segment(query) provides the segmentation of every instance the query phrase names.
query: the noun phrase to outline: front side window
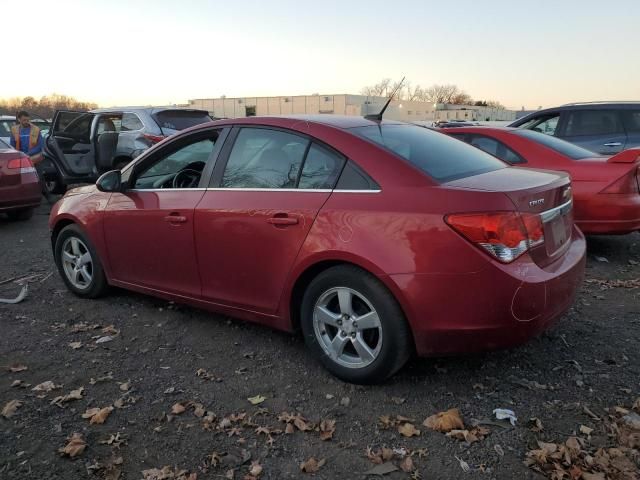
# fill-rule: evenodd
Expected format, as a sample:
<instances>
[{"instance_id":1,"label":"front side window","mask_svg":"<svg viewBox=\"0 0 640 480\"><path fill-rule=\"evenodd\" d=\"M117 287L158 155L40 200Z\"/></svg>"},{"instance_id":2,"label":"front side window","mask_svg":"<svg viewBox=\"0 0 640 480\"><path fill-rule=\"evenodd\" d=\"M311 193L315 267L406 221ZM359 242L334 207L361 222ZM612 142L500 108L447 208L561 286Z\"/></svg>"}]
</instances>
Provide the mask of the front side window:
<instances>
[{"instance_id":1,"label":"front side window","mask_svg":"<svg viewBox=\"0 0 640 480\"><path fill-rule=\"evenodd\" d=\"M137 115L133 113L123 113L121 124L121 131L131 131L140 130L143 128L143 124Z\"/></svg>"},{"instance_id":2,"label":"front side window","mask_svg":"<svg viewBox=\"0 0 640 480\"><path fill-rule=\"evenodd\" d=\"M473 135L470 139L470 144L500 159L501 160L510 164L515 164L526 163L526 161L519 155L503 143L493 138L480 135Z\"/></svg>"},{"instance_id":3,"label":"front side window","mask_svg":"<svg viewBox=\"0 0 640 480\"><path fill-rule=\"evenodd\" d=\"M213 151L218 136L218 132L212 132L209 137L188 143L177 148L172 149L170 153L163 155L150 165L143 167L141 171L136 173L134 189L182 188L195 188L199 183L201 174L207 162Z\"/></svg>"},{"instance_id":4,"label":"front side window","mask_svg":"<svg viewBox=\"0 0 640 480\"><path fill-rule=\"evenodd\" d=\"M504 163L480 150L443 134L419 126L402 124L382 124L349 129L356 135L373 142L405 159L437 181L442 183L507 167Z\"/></svg>"},{"instance_id":5,"label":"front side window","mask_svg":"<svg viewBox=\"0 0 640 480\"><path fill-rule=\"evenodd\" d=\"M223 176L221 186L225 188L260 188L267 189L296 188L299 173L310 140L297 135L281 131L262 128L246 128L240 129L230 154Z\"/></svg>"},{"instance_id":6,"label":"front side window","mask_svg":"<svg viewBox=\"0 0 640 480\"><path fill-rule=\"evenodd\" d=\"M623 129L617 112L609 110L579 110L568 113L565 133L566 136L606 135L607 134L622 133Z\"/></svg>"},{"instance_id":7,"label":"front side window","mask_svg":"<svg viewBox=\"0 0 640 480\"><path fill-rule=\"evenodd\" d=\"M56 123L54 126L54 133L76 137L88 138L91 126L94 116L92 113L61 111L56 117Z\"/></svg>"},{"instance_id":8,"label":"front side window","mask_svg":"<svg viewBox=\"0 0 640 480\"><path fill-rule=\"evenodd\" d=\"M559 113L555 114L550 114L536 117L522 124L519 128L531 130L549 135L555 135L560 117Z\"/></svg>"}]
</instances>

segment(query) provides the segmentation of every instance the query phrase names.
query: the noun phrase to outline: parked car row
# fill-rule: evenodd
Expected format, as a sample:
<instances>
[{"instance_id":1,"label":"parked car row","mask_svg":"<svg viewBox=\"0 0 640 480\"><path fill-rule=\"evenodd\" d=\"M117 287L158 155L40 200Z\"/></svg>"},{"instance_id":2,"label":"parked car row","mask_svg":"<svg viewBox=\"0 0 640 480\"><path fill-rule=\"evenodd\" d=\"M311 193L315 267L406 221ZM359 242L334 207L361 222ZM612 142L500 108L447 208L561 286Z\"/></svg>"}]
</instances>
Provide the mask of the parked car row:
<instances>
[{"instance_id":1,"label":"parked car row","mask_svg":"<svg viewBox=\"0 0 640 480\"><path fill-rule=\"evenodd\" d=\"M361 383L380 382L401 368L413 353L425 356L475 351L518 345L555 323L571 305L584 274L585 238L575 225L572 192L568 173L515 168L479 149L430 129L398 122L328 115L321 116L246 118L201 124L162 140L121 169L104 173L95 184L71 190L54 206L50 217L51 241L58 270L70 291L90 299L105 294L110 284L290 331L301 329L307 346L329 371L344 380Z\"/></svg>"},{"instance_id":2,"label":"parked car row","mask_svg":"<svg viewBox=\"0 0 640 480\"><path fill-rule=\"evenodd\" d=\"M28 220L33 214L34 209L41 203L41 190L38 176L35 168L28 156L12 148L0 139L0 213L4 213L14 220Z\"/></svg>"}]
</instances>

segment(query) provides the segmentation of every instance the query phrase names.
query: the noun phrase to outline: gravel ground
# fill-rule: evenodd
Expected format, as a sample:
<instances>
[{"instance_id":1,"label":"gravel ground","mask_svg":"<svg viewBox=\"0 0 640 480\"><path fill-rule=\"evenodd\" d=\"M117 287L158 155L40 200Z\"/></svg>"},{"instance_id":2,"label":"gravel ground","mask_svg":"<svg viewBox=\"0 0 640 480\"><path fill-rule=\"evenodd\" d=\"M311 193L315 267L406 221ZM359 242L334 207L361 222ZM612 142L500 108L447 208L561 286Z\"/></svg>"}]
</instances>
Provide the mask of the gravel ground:
<instances>
[{"instance_id":1,"label":"gravel ground","mask_svg":"<svg viewBox=\"0 0 640 480\"><path fill-rule=\"evenodd\" d=\"M367 456L367 447L380 454L382 447L396 448L395 458L385 465L400 466L404 451L412 453L413 473L396 470L384 478L458 479L464 476L465 461L472 475L489 479L544 478L524 464L526 454L539 440L563 443L571 434L584 438L584 448L611 445L611 439L602 420L616 406L630 407L640 394L640 289L635 282L617 282L640 278L640 235L589 238L587 280L575 305L556 328L518 349L467 357L414 360L384 386L363 387L336 381L308 356L301 338L118 289L101 300L80 300L66 290L53 265L47 227L48 206L41 207L31 221L12 223L0 217L0 281L33 273L27 299L18 305L0 305L0 408L15 400L22 402L8 418L0 417L0 479L144 478L193 479L236 478L282 479L311 477L299 468L310 457L325 461L314 478L369 478L364 473L377 466ZM477 421L487 421L488 436L469 444L421 426L426 417L451 408L458 408L468 429ZM72 458L59 452L76 432L87 447ZM515 426L495 421L491 412L496 408L511 408L519 418ZM20 289L16 282L0 283L0 297L14 297ZM421 433L407 438L399 432L397 423L412 423ZM59 387L47 393L31 390L46 380ZM88 409L108 407L92 419L81 417ZM541 420L543 431L529 428L530 417ZM52 400L83 388L76 399ZM248 397L264 396L263 402L253 406ZM581 425L595 430L589 435L580 432ZM96 343L98 337L112 337L107 343ZM335 420L335 433L328 421L316 427L323 420Z\"/></svg>"}]
</instances>

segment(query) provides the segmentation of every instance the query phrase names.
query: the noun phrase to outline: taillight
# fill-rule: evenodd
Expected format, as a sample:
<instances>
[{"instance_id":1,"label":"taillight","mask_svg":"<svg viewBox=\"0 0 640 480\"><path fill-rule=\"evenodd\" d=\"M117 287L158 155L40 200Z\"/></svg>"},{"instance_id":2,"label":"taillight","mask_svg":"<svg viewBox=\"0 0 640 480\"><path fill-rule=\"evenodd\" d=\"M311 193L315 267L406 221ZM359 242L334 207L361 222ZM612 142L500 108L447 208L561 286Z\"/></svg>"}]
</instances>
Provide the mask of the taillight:
<instances>
[{"instance_id":1,"label":"taillight","mask_svg":"<svg viewBox=\"0 0 640 480\"><path fill-rule=\"evenodd\" d=\"M157 143L161 141L167 137L160 135L159 137L158 135L144 134L143 137L148 140L153 144Z\"/></svg>"},{"instance_id":2,"label":"taillight","mask_svg":"<svg viewBox=\"0 0 640 480\"><path fill-rule=\"evenodd\" d=\"M604 189L603 189L601 193L621 194L638 193L640 190L640 165L638 167L629 172L618 179Z\"/></svg>"},{"instance_id":3,"label":"taillight","mask_svg":"<svg viewBox=\"0 0 640 480\"><path fill-rule=\"evenodd\" d=\"M511 212L493 212L489 213L453 214L445 216L446 223L468 240L478 246L503 263L508 263L513 261L528 250L533 247L544 243L544 233L542 220L539 214Z\"/></svg>"},{"instance_id":4,"label":"taillight","mask_svg":"<svg viewBox=\"0 0 640 480\"><path fill-rule=\"evenodd\" d=\"M32 173L37 172L33 164L29 158L25 156L15 159L9 160L7 164L7 168L12 170L17 169L19 170L19 173Z\"/></svg>"}]
</instances>

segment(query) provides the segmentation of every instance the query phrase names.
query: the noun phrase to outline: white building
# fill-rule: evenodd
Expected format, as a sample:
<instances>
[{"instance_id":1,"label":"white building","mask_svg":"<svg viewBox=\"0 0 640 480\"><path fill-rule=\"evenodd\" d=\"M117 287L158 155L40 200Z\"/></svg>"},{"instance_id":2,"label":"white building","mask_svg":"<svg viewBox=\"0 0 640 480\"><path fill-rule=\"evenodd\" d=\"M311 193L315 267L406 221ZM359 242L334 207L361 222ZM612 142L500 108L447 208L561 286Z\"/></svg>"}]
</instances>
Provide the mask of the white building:
<instances>
[{"instance_id":1,"label":"white building","mask_svg":"<svg viewBox=\"0 0 640 480\"><path fill-rule=\"evenodd\" d=\"M219 118L233 118L253 116L304 114L331 114L361 116L378 113L388 98L383 97L370 97L362 95L341 94L337 95L316 95L296 96L216 98L189 100L189 107L206 110L213 116ZM454 119L476 121L514 120L515 112L484 107L439 104L417 101L393 100L385 113L385 118L409 122L418 121L430 121Z\"/></svg>"}]
</instances>

